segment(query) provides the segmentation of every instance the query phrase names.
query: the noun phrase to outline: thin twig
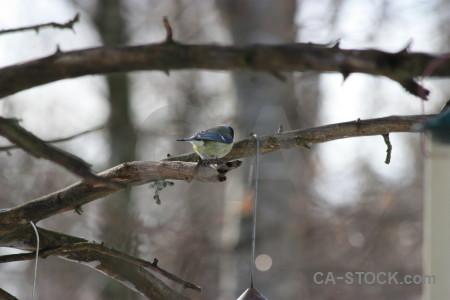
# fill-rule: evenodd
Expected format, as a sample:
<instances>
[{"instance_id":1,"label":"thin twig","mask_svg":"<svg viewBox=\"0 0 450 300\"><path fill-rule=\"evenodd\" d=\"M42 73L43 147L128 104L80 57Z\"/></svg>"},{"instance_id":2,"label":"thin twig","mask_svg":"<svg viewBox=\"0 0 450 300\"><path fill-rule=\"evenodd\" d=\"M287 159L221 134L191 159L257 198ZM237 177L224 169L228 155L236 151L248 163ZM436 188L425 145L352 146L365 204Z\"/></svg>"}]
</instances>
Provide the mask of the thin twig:
<instances>
[{"instance_id":1,"label":"thin twig","mask_svg":"<svg viewBox=\"0 0 450 300\"><path fill-rule=\"evenodd\" d=\"M65 23L60 23L52 22L41 24L29 26L20 27L16 28L0 30L0 35L5 34L19 32L33 30L37 32L38 33L40 29L47 27L50 27L60 29L69 29L74 30L73 28L74 24L78 22L80 18L80 14L78 12L73 18Z\"/></svg>"},{"instance_id":2,"label":"thin twig","mask_svg":"<svg viewBox=\"0 0 450 300\"><path fill-rule=\"evenodd\" d=\"M392 145L390 141L389 133L385 133L387 134L382 134L382 135L387 146L386 155L385 164L389 164L391 160L392 149Z\"/></svg>"},{"instance_id":3,"label":"thin twig","mask_svg":"<svg viewBox=\"0 0 450 300\"><path fill-rule=\"evenodd\" d=\"M92 129L81 132L67 137L56 139L48 140L44 141L49 144L59 143L69 141L73 139L77 138L83 135L98 131L104 128L103 124L102 126L97 127ZM1 146L0 148L0 152L4 152L5 151L7 152L11 150L19 149L21 148L16 145L10 145L6 146Z\"/></svg>"},{"instance_id":4,"label":"thin twig","mask_svg":"<svg viewBox=\"0 0 450 300\"><path fill-rule=\"evenodd\" d=\"M202 288L190 282L184 280L166 271L155 264L145 260L135 257L129 255L116 250L108 248L102 245L88 242L89 243L78 243L71 246L73 247L65 247L62 253L67 253L86 250L91 250L111 256L133 264L141 266L152 270L177 283L182 285L185 288L193 289L200 292Z\"/></svg>"},{"instance_id":5,"label":"thin twig","mask_svg":"<svg viewBox=\"0 0 450 300\"><path fill-rule=\"evenodd\" d=\"M287 81L287 77L285 75L278 71L270 71L269 74L270 74L274 77L282 82L286 82Z\"/></svg>"},{"instance_id":6,"label":"thin twig","mask_svg":"<svg viewBox=\"0 0 450 300\"><path fill-rule=\"evenodd\" d=\"M38 254L42 259L52 255L61 256L66 256L69 254L86 251L88 250L97 253L99 253L125 261L135 265L149 269L163 276L172 281L182 285L185 288L192 289L201 292L202 288L195 284L182 279L171 273L161 268L156 264L121 252L114 249L108 248L100 244L89 242L80 242L53 249L43 250ZM0 263L4 263L20 261L31 260L36 257L36 252L31 252L29 253L23 253L0 256Z\"/></svg>"},{"instance_id":7,"label":"thin twig","mask_svg":"<svg viewBox=\"0 0 450 300\"><path fill-rule=\"evenodd\" d=\"M449 99L439 112L440 113L446 112L446 111L450 110L450 101Z\"/></svg>"},{"instance_id":8,"label":"thin twig","mask_svg":"<svg viewBox=\"0 0 450 300\"><path fill-rule=\"evenodd\" d=\"M13 262L30 260L35 259L36 255L36 252L31 252L29 253L23 253L4 255L0 256L0 263L6 263ZM46 251L41 251L39 255L40 257L44 256L45 252Z\"/></svg>"},{"instance_id":9,"label":"thin twig","mask_svg":"<svg viewBox=\"0 0 450 300\"><path fill-rule=\"evenodd\" d=\"M112 188L119 189L124 187L120 184L98 176L93 173L90 168L90 165L78 157L48 144L19 125L18 119L7 119L0 116L0 135L2 135L21 148L36 157L46 159L62 166L73 173L81 177L88 183L104 185Z\"/></svg>"},{"instance_id":10,"label":"thin twig","mask_svg":"<svg viewBox=\"0 0 450 300\"><path fill-rule=\"evenodd\" d=\"M173 41L173 33L172 28L168 19L165 15L163 18L163 24L166 31L166 37L165 42L168 43L172 43Z\"/></svg>"},{"instance_id":11,"label":"thin twig","mask_svg":"<svg viewBox=\"0 0 450 300\"><path fill-rule=\"evenodd\" d=\"M142 266L109 254L100 251L96 251L97 247L104 247L103 245L93 243L81 238L41 228L38 228L41 241L41 247L40 256L44 258L50 255L56 255L66 260L85 265L92 269L98 270L107 276L119 282L124 283L131 289L139 292L147 297L147 299L188 300L188 298L183 296L178 292L169 286L151 271ZM4 242L8 241L13 242L14 239L21 239L21 244L12 244L8 242L8 246L30 251L35 250L36 245L31 227L27 223L27 227L21 229L17 228L12 236L7 236L0 234L0 240ZM14 257L9 256L9 261ZM17 258L25 258L22 255ZM89 248L89 244L94 245Z\"/></svg>"}]
</instances>

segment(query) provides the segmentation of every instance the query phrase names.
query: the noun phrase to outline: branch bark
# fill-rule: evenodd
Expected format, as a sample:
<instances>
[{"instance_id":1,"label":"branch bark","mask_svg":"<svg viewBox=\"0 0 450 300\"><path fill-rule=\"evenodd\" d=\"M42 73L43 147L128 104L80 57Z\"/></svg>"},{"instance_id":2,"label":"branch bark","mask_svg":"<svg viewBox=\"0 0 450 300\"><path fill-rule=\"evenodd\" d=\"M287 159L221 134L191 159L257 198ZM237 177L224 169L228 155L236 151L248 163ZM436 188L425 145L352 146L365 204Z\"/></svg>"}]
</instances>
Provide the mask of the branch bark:
<instances>
[{"instance_id":1,"label":"branch bark","mask_svg":"<svg viewBox=\"0 0 450 300\"><path fill-rule=\"evenodd\" d=\"M311 128L302 129L273 134L260 137L260 149L262 155L273 151L307 147L311 144L321 143L339 139L354 137L381 135L397 132L416 132L411 128L416 124L422 122L436 115L411 115L409 116L392 116L380 118L364 120L358 119L354 121L333 124ZM224 157L224 160L232 160L248 156L254 155L256 147L254 138L248 138L235 143L232 150L228 155ZM196 157L196 153L190 153L182 155L166 158L165 161L195 161Z\"/></svg>"},{"instance_id":2,"label":"branch bark","mask_svg":"<svg viewBox=\"0 0 450 300\"><path fill-rule=\"evenodd\" d=\"M122 283L136 291L144 295L149 299L160 299L185 300L188 299L167 285L152 273L155 272L183 286L183 288L191 288L200 292L201 288L170 273L147 261L133 257L119 251L76 237L40 228L38 228L41 248L40 257L46 258L50 255L55 255L63 259L83 264L104 274ZM34 233L30 225L15 232L13 236L0 236L0 244L8 244L12 247L28 250L35 250L36 243ZM36 253L21 253L21 254L1 256L0 263L30 259L34 259Z\"/></svg>"},{"instance_id":3,"label":"branch bark","mask_svg":"<svg viewBox=\"0 0 450 300\"><path fill-rule=\"evenodd\" d=\"M0 299L3 300L16 300L18 299L4 290L0 288Z\"/></svg>"},{"instance_id":4,"label":"branch bark","mask_svg":"<svg viewBox=\"0 0 450 300\"><path fill-rule=\"evenodd\" d=\"M218 170L212 166L198 166L197 163L181 162L154 162L136 161L122 164L100 173L99 176L108 180L120 183L120 187L112 187L101 184L93 184L82 182L76 183L59 191L25 203L11 209L5 210L0 212L0 235L7 234L22 226L27 226L30 221L36 223L41 220L62 212L78 209L80 206L128 187L145 184L153 181L169 179L176 180L192 180L212 182L219 182L225 180L225 173L239 166L237 162L221 166Z\"/></svg>"},{"instance_id":5,"label":"branch bark","mask_svg":"<svg viewBox=\"0 0 450 300\"><path fill-rule=\"evenodd\" d=\"M69 141L73 139L75 139L83 135L98 131L104 128L104 126L100 126L95 128L81 132L65 137L56 139L48 140L44 141L44 142L49 144L58 143ZM8 146L1 146L0 148L0 152L8 152L12 150L20 149L20 147L16 145L10 145Z\"/></svg>"},{"instance_id":6,"label":"branch bark","mask_svg":"<svg viewBox=\"0 0 450 300\"><path fill-rule=\"evenodd\" d=\"M33 30L37 33L42 29L48 27L59 29L69 29L73 30L73 26L78 22L80 18L80 14L78 12L73 18L65 23L60 23L52 22L35 25L28 26L16 28L1 30L0 31L0 35L4 34L27 31Z\"/></svg>"},{"instance_id":7,"label":"branch bark","mask_svg":"<svg viewBox=\"0 0 450 300\"><path fill-rule=\"evenodd\" d=\"M120 259L130 263L150 270L161 275L185 288L193 289L199 292L201 291L201 287L180 278L159 267L156 259L151 263L148 261L134 257L119 251L94 242L86 241L82 242L74 242L71 244L61 244L59 247L47 249L42 249L39 253L39 257L44 259L51 255L55 255L65 258L68 256L83 255L83 252L89 251ZM4 263L29 260L34 260L36 256L36 252L31 252L27 253L23 253L6 255L0 256L0 263ZM35 245L19 244L15 247L17 248L29 250L35 250ZM52 233L53 237L60 239L61 233L47 231ZM46 231L43 229L38 227L38 231ZM100 261L96 257L93 261ZM48 233L44 237L49 238ZM72 238L76 239L78 238L74 237Z\"/></svg>"},{"instance_id":8,"label":"branch bark","mask_svg":"<svg viewBox=\"0 0 450 300\"><path fill-rule=\"evenodd\" d=\"M125 163L105 171L99 174L102 178L121 183L122 187L111 187L100 184L92 184L80 182L51 194L25 203L11 209L0 212L0 235L10 233L19 226L27 226L30 221L36 222L62 212L76 209L85 204L120 190L126 187L139 185L158 180L168 179L177 180L193 180L214 182L223 181L225 173L239 166L239 163L228 162L216 169L211 166L199 166L191 161L197 161L198 157L194 152L183 155L171 157L159 162L146 162L140 161ZM383 118L364 120L360 120L286 132L273 134L260 137L260 150L262 154L285 149L306 147L310 144L320 143L338 139L361 136L382 135L394 132L413 132L412 126L434 115L417 115L415 116L394 116ZM229 161L239 158L254 155L256 147L253 137L234 143L233 149L224 159Z\"/></svg>"},{"instance_id":9,"label":"branch bark","mask_svg":"<svg viewBox=\"0 0 450 300\"><path fill-rule=\"evenodd\" d=\"M62 52L58 49L53 55L0 69L0 98L34 87L59 80L88 75L145 70L157 70L166 72L170 70L191 69L264 72L295 71L340 72L347 78L350 73L362 73L387 77L397 82L410 92L425 99L428 91L419 85L414 78L422 76L433 77L450 77L450 55L431 55L423 53L409 53L405 50L395 53L390 53L372 49L362 50L341 50L337 44L333 46L312 44L254 45L243 47L208 45L190 45L178 43L171 40L162 43L133 46L101 47L74 51Z\"/></svg>"},{"instance_id":10,"label":"branch bark","mask_svg":"<svg viewBox=\"0 0 450 300\"><path fill-rule=\"evenodd\" d=\"M396 53L389 53L373 49L359 50L344 50L335 45L299 44L271 45L254 45L243 47L208 45L187 45L173 41L170 24L165 20L167 35L164 43L135 46L103 47L64 52L58 48L53 55L0 69L0 98L34 87L59 80L88 75L124 72L142 70L157 70L166 72L170 70L191 69L266 72L279 76L280 71L292 72L297 71L338 72L343 74L344 80L352 73L363 73L387 77L399 83L408 91L424 100L429 92L415 81L415 77L450 77L450 54L440 55L431 55L423 53L408 53L406 49ZM131 162L119 165L96 175L92 173L88 164L73 156L49 145L25 130L15 122L0 117L0 133L33 155L54 161L87 180L13 208L0 211L0 246L12 247L30 250L36 247L35 237L29 224L69 210L74 210L85 204L125 188L165 179L206 181L216 182L225 180L224 174L241 165L232 159L254 155L256 146L253 137L235 143L233 149L224 159L230 161L217 169L210 166L197 166L197 155L193 153L169 158L159 162ZM65 259L83 263L129 286L152 299L187 299L166 285L149 270L165 273L154 264L127 255L99 244L91 243L83 239L39 228L39 234L43 251L40 256L57 255ZM312 144L350 137L377 135L387 136L393 132L411 132L414 124L426 120L429 116L392 116L385 118L349 122L267 135L260 138L260 150L262 154L278 150L305 147ZM55 23L34 26L34 30L47 26L59 27ZM78 19L78 15L71 21L62 25L71 27ZM14 258L31 258L31 254L20 254ZM9 260L15 257L10 256L2 259ZM185 286L190 284L180 280ZM4 291L0 289L0 298Z\"/></svg>"},{"instance_id":11,"label":"branch bark","mask_svg":"<svg viewBox=\"0 0 450 300\"><path fill-rule=\"evenodd\" d=\"M24 249L34 249L36 243L34 234L28 222L35 222L62 212L76 209L82 205L115 192L123 188L139 185L153 181L165 179L210 181L211 182L224 181L224 173L238 167L240 163L230 161L222 165L217 169L211 166L198 165L192 162L197 160L196 154L191 153L184 155L171 157L159 162L145 162L139 161L122 164L98 174L103 178L121 183L121 187L112 187L101 184L92 184L84 182L80 182L54 193L25 203L19 206L9 209L0 211L0 246ZM98 251L97 246L87 247L86 240L39 228L42 249L58 249L55 253L67 259L87 264L92 267L90 262L97 261L101 263L94 268L122 282L126 280L132 283L135 289L152 299L186 299L166 286L159 279L136 263L138 259L127 259L111 250ZM413 132L414 125L434 115L417 115L415 116L393 116L384 118L347 122L312 128L284 132L260 137L260 150L262 154L278 150L303 147L313 144L339 139L360 136L383 135L394 132ZM234 143L232 151L223 159L228 160L254 155L256 147L253 137Z\"/></svg>"},{"instance_id":12,"label":"branch bark","mask_svg":"<svg viewBox=\"0 0 450 300\"><path fill-rule=\"evenodd\" d=\"M13 143L27 152L38 158L44 158L62 166L73 173L81 177L86 181L92 183L97 183L112 187L120 187L118 183L112 182L96 175L90 170L90 165L78 157L55 147L47 143L20 126L17 119L7 119L0 116L0 134L8 139Z\"/></svg>"}]
</instances>

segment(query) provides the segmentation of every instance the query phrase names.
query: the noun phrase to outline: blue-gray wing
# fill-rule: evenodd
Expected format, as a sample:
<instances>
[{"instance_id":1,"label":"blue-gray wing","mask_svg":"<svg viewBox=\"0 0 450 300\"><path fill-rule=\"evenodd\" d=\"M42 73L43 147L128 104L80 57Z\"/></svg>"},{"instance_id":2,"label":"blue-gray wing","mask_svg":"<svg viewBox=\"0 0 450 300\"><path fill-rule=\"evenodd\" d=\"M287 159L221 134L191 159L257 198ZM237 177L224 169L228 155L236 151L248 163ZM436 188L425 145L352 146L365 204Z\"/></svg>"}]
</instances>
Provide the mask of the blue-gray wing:
<instances>
[{"instance_id":1,"label":"blue-gray wing","mask_svg":"<svg viewBox=\"0 0 450 300\"><path fill-rule=\"evenodd\" d=\"M190 139L197 140L203 140L220 142L225 143L231 143L233 142L233 138L214 132L210 131L201 131L199 132L190 138Z\"/></svg>"},{"instance_id":2,"label":"blue-gray wing","mask_svg":"<svg viewBox=\"0 0 450 300\"><path fill-rule=\"evenodd\" d=\"M233 143L234 136L234 132L233 128L227 125L223 125L214 127L201 131L190 137L182 139L178 139L178 141L212 141L224 143L229 144Z\"/></svg>"}]
</instances>

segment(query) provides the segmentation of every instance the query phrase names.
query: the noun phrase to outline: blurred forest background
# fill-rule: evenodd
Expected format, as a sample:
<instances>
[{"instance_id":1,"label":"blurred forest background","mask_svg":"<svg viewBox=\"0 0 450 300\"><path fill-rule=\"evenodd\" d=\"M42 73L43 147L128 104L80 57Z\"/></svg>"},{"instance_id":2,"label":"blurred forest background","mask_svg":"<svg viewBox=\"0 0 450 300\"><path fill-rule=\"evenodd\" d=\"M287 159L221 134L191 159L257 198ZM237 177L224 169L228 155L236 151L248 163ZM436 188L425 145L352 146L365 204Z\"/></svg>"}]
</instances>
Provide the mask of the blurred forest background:
<instances>
[{"instance_id":1,"label":"blurred forest background","mask_svg":"<svg viewBox=\"0 0 450 300\"><path fill-rule=\"evenodd\" d=\"M0 101L0 112L3 116L21 118L23 126L43 139L59 138L103 125L104 129L58 145L90 162L97 172L129 160L161 160L167 153L179 154L191 151L189 145L174 140L218 124L230 124L235 128L237 141L252 132L263 134L275 133L281 124L285 130L310 127L358 119L422 113L422 102L388 79L354 73L343 83L341 74L286 73L284 82L266 73L236 73L187 70L170 72L139 72L65 80L24 91ZM419 136L415 134L392 134L393 154L391 165L384 164L386 146L381 137L350 139L332 142L305 149L272 153L262 157L260 171L260 198L258 222L256 287L269 299L420 299L421 285L347 285L339 281L334 285L314 284L313 273L332 272L338 276L348 272L396 272L413 275L422 273L422 161ZM165 35L161 17L168 15L176 40L185 43L209 43L243 45L258 43L274 44L300 42L327 43L339 41L344 49L371 48L394 52L402 49L411 41L410 52L449 53L450 0L444 0L320 0L209 0L17 0L0 4L0 29L54 21L64 23L80 11L81 19L73 32L50 29L0 36L0 65L4 66L52 54L58 45L63 51L103 45L139 44L161 42ZM141 186L86 205L82 216L68 212L40 222L43 227L97 241L150 261L157 256L161 267L203 287L203 293L185 291L193 299L235 299L248 287L251 213L251 191L248 186L249 158L242 167L228 175L228 180L222 184L178 182L161 193L162 205L156 205L149 186ZM144 299L120 284L84 266L50 257L40 261L37 285L38 299ZM0 153L0 207L11 207L62 188L78 180L73 175L52 163L34 158L20 150ZM21 299L30 297L34 262L17 262L0 265L0 286ZM430 101L424 105L427 113L436 113L450 97L449 80L423 80L431 92ZM0 248L0 254L17 253L14 249Z\"/></svg>"}]
</instances>

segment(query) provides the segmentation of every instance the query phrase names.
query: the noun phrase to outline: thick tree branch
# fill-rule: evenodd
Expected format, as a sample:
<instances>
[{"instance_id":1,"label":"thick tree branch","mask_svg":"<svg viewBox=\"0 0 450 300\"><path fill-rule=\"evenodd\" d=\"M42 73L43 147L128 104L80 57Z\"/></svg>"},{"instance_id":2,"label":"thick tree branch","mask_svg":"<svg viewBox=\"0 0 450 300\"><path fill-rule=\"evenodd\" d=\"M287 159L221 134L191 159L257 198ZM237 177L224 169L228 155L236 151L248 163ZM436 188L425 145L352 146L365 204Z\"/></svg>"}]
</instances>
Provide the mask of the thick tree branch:
<instances>
[{"instance_id":1,"label":"thick tree branch","mask_svg":"<svg viewBox=\"0 0 450 300\"><path fill-rule=\"evenodd\" d=\"M17 28L0 30L0 35L3 34L19 32L27 31L32 30L37 32L41 29L45 28L46 27L50 27L60 29L69 29L73 30L73 28L74 24L78 22L80 18L80 14L78 12L72 19L65 23L60 23L52 22L41 24L29 26L21 27Z\"/></svg>"},{"instance_id":2,"label":"thick tree branch","mask_svg":"<svg viewBox=\"0 0 450 300\"><path fill-rule=\"evenodd\" d=\"M362 73L387 77L398 82L410 92L424 99L428 92L413 79L420 76L435 77L450 77L450 55L431 55L423 53L408 53L404 51L389 53L377 50L347 50L334 46L312 44L254 45L243 47L208 45L189 45L176 43L171 40L158 44L151 44L136 46L103 47L65 52L58 51L50 56L0 69L0 98L37 86L63 79L88 75L143 70L158 70L162 71L188 69L264 72L297 71L340 72L346 77L352 73ZM433 66L432 71L428 66Z\"/></svg>"},{"instance_id":3,"label":"thick tree branch","mask_svg":"<svg viewBox=\"0 0 450 300\"><path fill-rule=\"evenodd\" d=\"M87 241L61 246L56 248L39 251L39 257L44 259L51 255L63 257L64 258L70 255L73 257L77 255L81 256L84 252L93 251L93 257L96 253L120 259L131 264L145 268L157 273L174 282L181 285L183 288L192 289L201 292L201 287L190 282L184 280L173 274L166 271L158 266L156 263L147 261L124 253L97 243ZM34 260L36 257L36 252L13 254L0 256L0 263L5 263L29 260ZM28 249L32 249L33 245L25 245L21 244L16 246L23 249L24 245ZM92 261L100 261L97 257Z\"/></svg>"},{"instance_id":4,"label":"thick tree branch","mask_svg":"<svg viewBox=\"0 0 450 300\"><path fill-rule=\"evenodd\" d=\"M133 257L119 251L76 237L40 228L38 228L41 244L41 248L40 257L44 258L50 255L55 255L67 260L83 264L100 272L122 283L143 294L150 299L171 299L175 300L188 299L165 284L151 272L149 270L157 273L181 285L185 288L189 288L200 291L200 287L189 282L185 281L170 273L147 261ZM8 244L12 247L29 250L34 250L36 245L34 233L30 226L15 231L14 236L0 236L0 244ZM27 253L14 255L0 256L0 263L14 261L29 259L34 259L36 253Z\"/></svg>"},{"instance_id":5,"label":"thick tree branch","mask_svg":"<svg viewBox=\"0 0 450 300\"><path fill-rule=\"evenodd\" d=\"M42 249L46 251L54 250L56 255L92 266L91 262L95 261L102 262L95 268L120 281L127 280L133 284L135 289L146 295L152 295L153 299L184 299L178 294L173 294L173 290L166 290L166 286L157 278L145 269L155 264L148 263L132 257L128 257L99 245L90 247L86 240L42 229L39 229ZM114 188L102 185L79 182L62 190L7 210L0 211L0 246L28 249L33 249L36 243L34 234L31 229L29 221L35 222L62 212L75 209L84 204L117 191L124 187ZM316 143L357 136L384 135L393 132L413 132L412 128L416 123L424 121L431 116L416 115L418 116L394 116L383 118L367 120L361 120L318 127L284 132L260 137L260 150L262 154L278 150L303 147ZM157 180L168 179L212 181L223 181L224 173L239 166L239 163L228 162L220 166L218 170L211 166L199 166L195 163L176 161L162 161L158 162L134 162L126 163L100 173L99 176L121 183L127 186L134 186ZM254 155L255 149L254 139L249 138L236 143L229 155L224 159L229 160ZM167 158L166 160L198 160L195 154Z\"/></svg>"},{"instance_id":6,"label":"thick tree branch","mask_svg":"<svg viewBox=\"0 0 450 300\"><path fill-rule=\"evenodd\" d=\"M16 300L18 299L4 290L0 288L0 299L3 300Z\"/></svg>"},{"instance_id":7,"label":"thick tree branch","mask_svg":"<svg viewBox=\"0 0 450 300\"><path fill-rule=\"evenodd\" d=\"M318 127L275 133L271 135L260 136L260 149L262 155L273 151L306 147L311 144L321 143L334 140L353 137L380 135L396 132L415 132L412 128L415 124L422 122L435 115L412 115L410 116L391 116L382 118L363 120L358 119L354 121L327 125ZM253 138L248 138L235 143L232 150L228 155L223 158L226 160L231 160L253 155L255 152L255 142ZM183 155L170 157L165 159L167 161L195 161L198 156L194 153L189 153Z\"/></svg>"},{"instance_id":8,"label":"thick tree branch","mask_svg":"<svg viewBox=\"0 0 450 300\"><path fill-rule=\"evenodd\" d=\"M85 251L92 251L94 256L96 253L120 259L124 261L150 270L161 275L185 288L192 289L200 292L202 288L192 283L184 280L170 273L159 267L156 263L147 261L124 253L97 243L86 241L80 242L78 238L39 228L40 235L47 239L50 237L56 241L63 237L67 240L69 238L76 240L72 243L68 245L67 241L58 246L47 249L40 249L39 253L39 257L46 258L51 255L55 255L64 258L71 254L73 256L78 255L82 256ZM28 253L23 253L0 256L0 263L4 263L28 260L34 260L36 256L36 252L30 252ZM35 250L35 245L31 244L18 243L15 248L30 250ZM32 235L26 239L30 241L34 238ZM27 229L23 229L24 232L32 233ZM48 243L48 240L44 240L43 243ZM99 261L97 258L95 261Z\"/></svg>"},{"instance_id":9,"label":"thick tree branch","mask_svg":"<svg viewBox=\"0 0 450 300\"><path fill-rule=\"evenodd\" d=\"M44 158L62 166L73 173L81 177L88 182L102 184L111 187L119 187L120 184L112 182L96 175L90 170L90 165L74 155L50 145L37 137L19 125L18 119L6 119L0 116L0 134L10 140L10 141L34 156L40 158Z\"/></svg>"},{"instance_id":10,"label":"thick tree branch","mask_svg":"<svg viewBox=\"0 0 450 300\"><path fill-rule=\"evenodd\" d=\"M339 139L360 136L382 135L393 132L413 132L413 125L426 119L431 116L415 115L417 116L393 116L384 118L364 120L335 124L274 134L260 137L260 150L262 154L278 150L306 147L310 144L319 143ZM189 163L180 161L195 161L199 158L195 153L168 158L159 162L145 162L139 161L122 164L98 174L102 177L112 181L119 182L125 186L133 186L164 179L181 180L194 180L215 182L224 180L224 174L240 165L229 162L220 166L219 170L209 166L202 166L198 167L196 163ZM27 226L29 221L37 222L56 214L75 209L85 204L115 192L123 188L113 188L103 185L96 185L80 182L51 194L25 203L12 209L0 212L0 235L8 233L20 226ZM248 138L234 144L233 150L223 159L231 160L255 154L255 142L253 138Z\"/></svg>"},{"instance_id":11,"label":"thick tree branch","mask_svg":"<svg viewBox=\"0 0 450 300\"><path fill-rule=\"evenodd\" d=\"M225 180L225 173L239 166L241 162L229 162L218 169L211 166L197 166L197 163L177 162L153 162L137 161L122 164L98 174L103 178L121 183L120 187L112 187L101 184L93 184L82 182L76 183L59 191L25 203L12 209L6 210L0 212L0 236L8 233L21 226L27 226L30 221L36 223L40 220L44 219L56 214L71 210L74 210L85 204L97 199L118 191L126 187L140 185L161 179L182 180L192 180L212 182L219 182Z\"/></svg>"}]
</instances>

